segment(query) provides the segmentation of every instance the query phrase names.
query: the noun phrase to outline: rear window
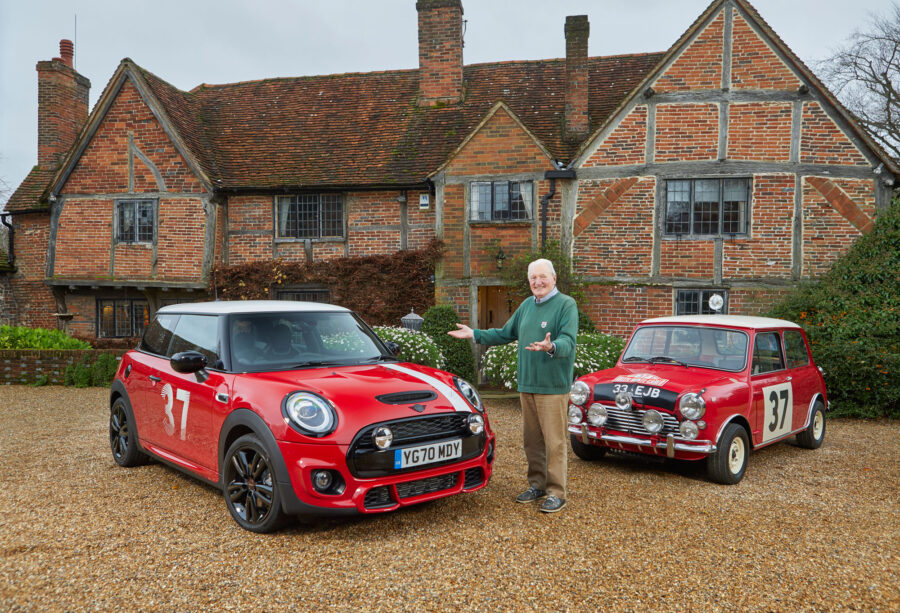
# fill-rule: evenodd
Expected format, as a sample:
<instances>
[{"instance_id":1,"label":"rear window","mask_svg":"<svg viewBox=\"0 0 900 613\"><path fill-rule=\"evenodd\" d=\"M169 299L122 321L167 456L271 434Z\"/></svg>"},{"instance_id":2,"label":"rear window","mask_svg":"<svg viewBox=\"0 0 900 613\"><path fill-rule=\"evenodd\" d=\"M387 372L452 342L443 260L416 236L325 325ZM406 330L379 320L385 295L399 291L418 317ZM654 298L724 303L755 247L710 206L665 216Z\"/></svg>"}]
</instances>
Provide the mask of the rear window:
<instances>
[{"instance_id":1,"label":"rear window","mask_svg":"<svg viewBox=\"0 0 900 613\"><path fill-rule=\"evenodd\" d=\"M803 366L809 363L809 359L805 342L800 331L796 330L786 330L784 333L784 342L788 368L794 368Z\"/></svg>"},{"instance_id":2,"label":"rear window","mask_svg":"<svg viewBox=\"0 0 900 613\"><path fill-rule=\"evenodd\" d=\"M154 354L162 356L167 356L168 349L172 338L173 331L178 320L179 315L173 314L159 314L147 327L144 332L140 346L141 350Z\"/></svg>"}]
</instances>

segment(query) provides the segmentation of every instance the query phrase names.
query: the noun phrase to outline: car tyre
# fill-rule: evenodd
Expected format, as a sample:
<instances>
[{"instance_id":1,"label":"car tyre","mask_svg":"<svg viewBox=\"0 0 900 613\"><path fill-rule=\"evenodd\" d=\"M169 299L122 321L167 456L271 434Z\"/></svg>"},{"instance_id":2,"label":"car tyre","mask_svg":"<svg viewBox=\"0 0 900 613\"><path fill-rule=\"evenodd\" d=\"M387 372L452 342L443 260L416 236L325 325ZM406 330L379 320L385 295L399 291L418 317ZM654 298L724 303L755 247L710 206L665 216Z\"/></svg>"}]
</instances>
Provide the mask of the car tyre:
<instances>
[{"instance_id":1,"label":"car tyre","mask_svg":"<svg viewBox=\"0 0 900 613\"><path fill-rule=\"evenodd\" d=\"M244 529L258 533L267 533L275 531L284 524L285 519L270 453L255 434L246 434L234 441L227 450L223 466L223 492L227 507L234 520Z\"/></svg>"},{"instance_id":2,"label":"car tyre","mask_svg":"<svg viewBox=\"0 0 900 613\"><path fill-rule=\"evenodd\" d=\"M578 458L587 461L597 461L602 459L606 454L608 448L605 447L583 443L577 435L570 434L570 440L573 451Z\"/></svg>"},{"instance_id":3,"label":"car tyre","mask_svg":"<svg viewBox=\"0 0 900 613\"><path fill-rule=\"evenodd\" d=\"M119 395L110 407L109 432L110 446L114 461L121 467L131 467L146 463L148 458L138 447L136 430L134 424L131 410L124 398Z\"/></svg>"},{"instance_id":4,"label":"car tyre","mask_svg":"<svg viewBox=\"0 0 900 613\"><path fill-rule=\"evenodd\" d=\"M737 424L731 423L725 429L720 439L717 449L707 460L707 472L711 480L724 484L736 484L743 478L748 462L750 450L749 438L745 429Z\"/></svg>"},{"instance_id":5,"label":"car tyre","mask_svg":"<svg viewBox=\"0 0 900 613\"><path fill-rule=\"evenodd\" d=\"M815 449L821 446L824 438L826 428L825 411L822 401L817 401L814 406L809 426L803 431L797 434L796 440L799 446L808 449Z\"/></svg>"}]
</instances>

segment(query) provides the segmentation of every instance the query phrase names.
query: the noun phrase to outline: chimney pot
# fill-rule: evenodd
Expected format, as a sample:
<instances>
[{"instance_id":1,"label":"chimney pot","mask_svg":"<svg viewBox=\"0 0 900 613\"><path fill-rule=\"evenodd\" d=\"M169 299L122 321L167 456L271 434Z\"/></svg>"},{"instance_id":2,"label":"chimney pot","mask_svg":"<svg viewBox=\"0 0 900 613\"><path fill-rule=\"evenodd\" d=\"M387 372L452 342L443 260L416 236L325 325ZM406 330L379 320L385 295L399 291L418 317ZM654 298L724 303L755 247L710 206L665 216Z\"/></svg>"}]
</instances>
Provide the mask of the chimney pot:
<instances>
[{"instance_id":1,"label":"chimney pot","mask_svg":"<svg viewBox=\"0 0 900 613\"><path fill-rule=\"evenodd\" d=\"M74 49L74 45L72 41L67 39L61 39L59 45L61 61L70 67L73 67Z\"/></svg>"}]
</instances>

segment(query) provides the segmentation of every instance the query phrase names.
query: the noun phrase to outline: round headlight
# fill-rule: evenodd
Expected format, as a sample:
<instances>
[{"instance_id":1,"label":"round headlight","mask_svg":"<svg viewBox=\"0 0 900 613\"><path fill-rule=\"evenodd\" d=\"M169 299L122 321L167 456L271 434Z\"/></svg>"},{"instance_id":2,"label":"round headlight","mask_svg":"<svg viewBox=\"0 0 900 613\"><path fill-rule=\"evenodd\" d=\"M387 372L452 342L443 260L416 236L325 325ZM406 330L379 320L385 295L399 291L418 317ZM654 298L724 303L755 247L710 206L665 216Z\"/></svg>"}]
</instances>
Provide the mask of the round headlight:
<instances>
[{"instance_id":1,"label":"round headlight","mask_svg":"<svg viewBox=\"0 0 900 613\"><path fill-rule=\"evenodd\" d=\"M597 403L595 403L590 406L588 413L588 421L594 426L602 426L607 422L608 414L606 407Z\"/></svg>"},{"instance_id":2,"label":"round headlight","mask_svg":"<svg viewBox=\"0 0 900 613\"><path fill-rule=\"evenodd\" d=\"M590 397L591 392L589 386L584 382L580 380L576 380L572 385L570 389L570 401L576 405L582 405L586 403Z\"/></svg>"},{"instance_id":3,"label":"round headlight","mask_svg":"<svg viewBox=\"0 0 900 613\"><path fill-rule=\"evenodd\" d=\"M326 400L315 394L308 392L295 392L286 397L283 406L283 411L289 422L307 434L315 436L323 436L332 432L337 424L337 418L333 408Z\"/></svg>"},{"instance_id":4,"label":"round headlight","mask_svg":"<svg viewBox=\"0 0 900 613\"><path fill-rule=\"evenodd\" d=\"M686 439L694 439L698 436L699 430L698 425L691 421L685 421L680 424L680 432L682 437Z\"/></svg>"},{"instance_id":5,"label":"round headlight","mask_svg":"<svg viewBox=\"0 0 900 613\"><path fill-rule=\"evenodd\" d=\"M479 395L473 386L463 379L458 377L454 377L454 382L457 388L466 400L477 410L484 413L484 408Z\"/></svg>"},{"instance_id":6,"label":"round headlight","mask_svg":"<svg viewBox=\"0 0 900 613\"><path fill-rule=\"evenodd\" d=\"M705 412L705 401L698 393L687 393L682 396L679 401L679 411L684 418L690 420L696 420L702 417Z\"/></svg>"},{"instance_id":7,"label":"round headlight","mask_svg":"<svg viewBox=\"0 0 900 613\"><path fill-rule=\"evenodd\" d=\"M484 419L482 415L473 413L469 415L468 420L468 427L471 432L476 435L480 434L484 429Z\"/></svg>"},{"instance_id":8,"label":"round headlight","mask_svg":"<svg viewBox=\"0 0 900 613\"><path fill-rule=\"evenodd\" d=\"M656 434L662 430L664 423L662 415L657 411L652 409L645 412L642 418L642 423L645 429L652 434Z\"/></svg>"},{"instance_id":9,"label":"round headlight","mask_svg":"<svg viewBox=\"0 0 900 613\"><path fill-rule=\"evenodd\" d=\"M631 393L627 392L619 392L615 394L614 400L617 407L621 410L630 410L632 407L632 397Z\"/></svg>"},{"instance_id":10,"label":"round headlight","mask_svg":"<svg viewBox=\"0 0 900 613\"><path fill-rule=\"evenodd\" d=\"M391 445L393 438L393 432L386 426L378 426L373 433L373 440L376 446L380 449L385 449Z\"/></svg>"},{"instance_id":11,"label":"round headlight","mask_svg":"<svg viewBox=\"0 0 900 613\"><path fill-rule=\"evenodd\" d=\"M570 404L568 410L568 422L571 424L580 424L583 420L583 412L581 408L575 405Z\"/></svg>"}]
</instances>

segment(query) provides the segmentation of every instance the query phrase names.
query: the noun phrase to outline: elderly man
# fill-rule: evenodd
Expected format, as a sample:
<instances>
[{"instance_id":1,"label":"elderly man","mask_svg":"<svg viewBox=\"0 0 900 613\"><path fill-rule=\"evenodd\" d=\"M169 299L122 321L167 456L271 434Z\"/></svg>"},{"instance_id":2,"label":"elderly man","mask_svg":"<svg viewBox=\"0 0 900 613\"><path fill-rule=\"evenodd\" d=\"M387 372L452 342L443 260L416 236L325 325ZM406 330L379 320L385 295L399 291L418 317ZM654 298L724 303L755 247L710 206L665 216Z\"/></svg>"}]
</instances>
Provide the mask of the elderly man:
<instances>
[{"instance_id":1,"label":"elderly man","mask_svg":"<svg viewBox=\"0 0 900 613\"><path fill-rule=\"evenodd\" d=\"M540 507L541 511L551 513L561 510L566 503L567 442L566 417L568 394L573 378L574 358L578 319L576 302L556 288L556 275L552 262L546 259L539 259L529 263L528 278L533 297L524 300L503 328L479 330L457 323L458 330L447 332L455 338L473 338L478 344L497 345L518 341L518 358L517 377L523 416L523 437L528 469L529 488L516 497L518 502L527 503L546 497Z\"/></svg>"}]
</instances>

